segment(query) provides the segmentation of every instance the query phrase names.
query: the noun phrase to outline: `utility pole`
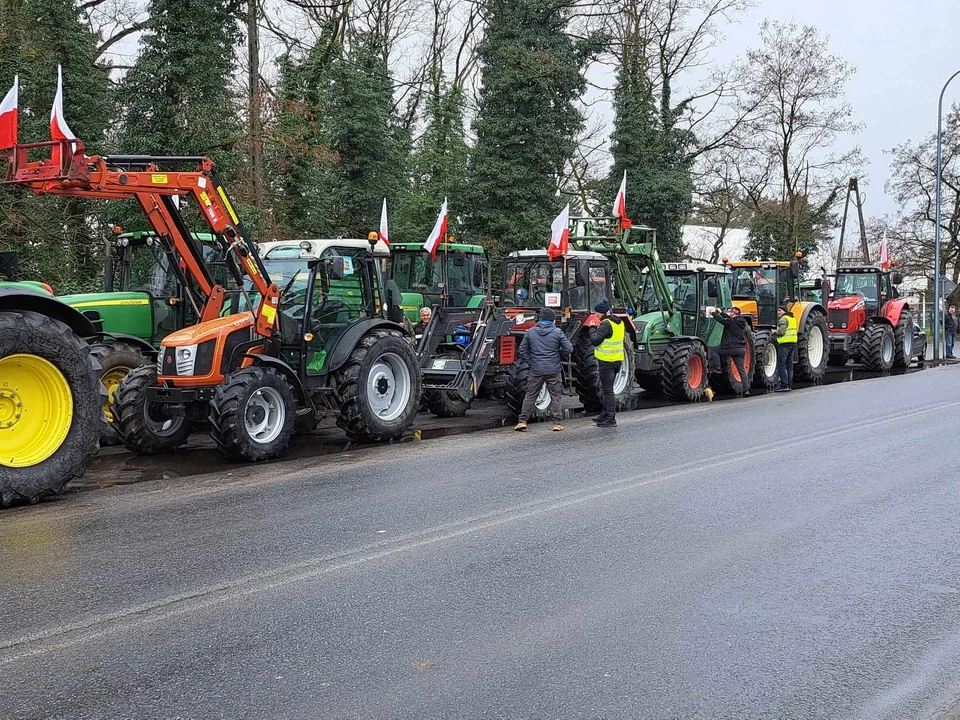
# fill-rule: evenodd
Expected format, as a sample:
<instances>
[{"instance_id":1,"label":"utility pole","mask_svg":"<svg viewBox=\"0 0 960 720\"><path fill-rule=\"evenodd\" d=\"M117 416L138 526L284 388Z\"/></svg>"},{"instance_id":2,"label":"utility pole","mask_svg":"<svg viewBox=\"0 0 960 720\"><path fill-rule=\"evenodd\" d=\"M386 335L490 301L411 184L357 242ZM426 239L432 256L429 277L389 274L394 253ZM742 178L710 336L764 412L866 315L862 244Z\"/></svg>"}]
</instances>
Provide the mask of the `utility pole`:
<instances>
[{"instance_id":1,"label":"utility pole","mask_svg":"<svg viewBox=\"0 0 960 720\"><path fill-rule=\"evenodd\" d=\"M939 341L941 302L941 280L940 259L941 225L941 193L942 171L942 112L943 98L946 90L951 81L960 74L959 69L945 83L940 93L938 103L937 142L936 173L935 246L934 290L933 323L933 361L939 360Z\"/></svg>"},{"instance_id":2,"label":"utility pole","mask_svg":"<svg viewBox=\"0 0 960 720\"><path fill-rule=\"evenodd\" d=\"M249 116L250 152L250 179L252 200L258 207L263 205L262 188L262 150L261 123L262 119L259 70L259 61L260 51L258 22L259 18L259 0L248 0L247 25L247 41L249 97L248 110Z\"/></svg>"}]
</instances>

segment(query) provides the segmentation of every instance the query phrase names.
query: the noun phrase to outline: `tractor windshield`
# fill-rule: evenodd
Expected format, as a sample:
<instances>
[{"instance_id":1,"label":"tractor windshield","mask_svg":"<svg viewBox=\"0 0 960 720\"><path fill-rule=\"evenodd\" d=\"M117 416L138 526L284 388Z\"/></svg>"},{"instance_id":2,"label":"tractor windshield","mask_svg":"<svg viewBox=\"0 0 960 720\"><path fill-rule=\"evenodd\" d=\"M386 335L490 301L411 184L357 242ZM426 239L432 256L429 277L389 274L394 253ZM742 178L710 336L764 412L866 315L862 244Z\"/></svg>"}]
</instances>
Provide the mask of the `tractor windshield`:
<instances>
[{"instance_id":1,"label":"tractor windshield","mask_svg":"<svg viewBox=\"0 0 960 720\"><path fill-rule=\"evenodd\" d=\"M435 263L426 251L396 250L391 253L391 276L403 293L418 293L428 296L441 296L444 279L444 262L446 266L446 282L451 303L455 306L467 306L472 296L485 294L485 274L482 255L460 251L451 251L447 253L438 253Z\"/></svg>"},{"instance_id":2,"label":"tractor windshield","mask_svg":"<svg viewBox=\"0 0 960 720\"><path fill-rule=\"evenodd\" d=\"M548 293L561 293L564 289L576 287L576 264L571 262L567 266L567 279L564 283L564 263L560 261L550 261L545 259L529 261L518 260L505 262L503 266L503 276L504 280L501 301L502 306L525 307L545 307Z\"/></svg>"},{"instance_id":3,"label":"tractor windshield","mask_svg":"<svg viewBox=\"0 0 960 720\"><path fill-rule=\"evenodd\" d=\"M867 303L877 304L880 292L879 283L879 273L838 273L834 298L849 297L862 297Z\"/></svg>"},{"instance_id":4,"label":"tractor windshield","mask_svg":"<svg viewBox=\"0 0 960 720\"><path fill-rule=\"evenodd\" d=\"M777 293L777 268L745 267L737 270L733 278L732 287L732 296L752 299L762 295L767 295L775 297Z\"/></svg>"}]
</instances>

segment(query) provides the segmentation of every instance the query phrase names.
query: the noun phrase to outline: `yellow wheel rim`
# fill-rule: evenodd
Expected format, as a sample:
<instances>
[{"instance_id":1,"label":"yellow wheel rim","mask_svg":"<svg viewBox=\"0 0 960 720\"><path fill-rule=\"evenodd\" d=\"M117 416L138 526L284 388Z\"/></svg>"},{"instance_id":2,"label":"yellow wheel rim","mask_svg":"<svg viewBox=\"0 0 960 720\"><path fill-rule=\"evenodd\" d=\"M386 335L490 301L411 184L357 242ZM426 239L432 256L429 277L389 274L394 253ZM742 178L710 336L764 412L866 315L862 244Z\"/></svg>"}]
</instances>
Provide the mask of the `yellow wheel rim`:
<instances>
[{"instance_id":1,"label":"yellow wheel rim","mask_svg":"<svg viewBox=\"0 0 960 720\"><path fill-rule=\"evenodd\" d=\"M105 387L108 395L107 400L103 406L103 411L108 422L112 423L114 419L111 410L111 408L115 393L120 383L127 375L132 368L121 366L117 366L109 370L102 375L101 380Z\"/></svg>"},{"instance_id":2,"label":"yellow wheel rim","mask_svg":"<svg viewBox=\"0 0 960 720\"><path fill-rule=\"evenodd\" d=\"M19 468L37 465L50 457L60 448L71 428L73 417L73 396L66 378L52 363L37 355L16 354L0 359L0 466Z\"/></svg>"}]
</instances>

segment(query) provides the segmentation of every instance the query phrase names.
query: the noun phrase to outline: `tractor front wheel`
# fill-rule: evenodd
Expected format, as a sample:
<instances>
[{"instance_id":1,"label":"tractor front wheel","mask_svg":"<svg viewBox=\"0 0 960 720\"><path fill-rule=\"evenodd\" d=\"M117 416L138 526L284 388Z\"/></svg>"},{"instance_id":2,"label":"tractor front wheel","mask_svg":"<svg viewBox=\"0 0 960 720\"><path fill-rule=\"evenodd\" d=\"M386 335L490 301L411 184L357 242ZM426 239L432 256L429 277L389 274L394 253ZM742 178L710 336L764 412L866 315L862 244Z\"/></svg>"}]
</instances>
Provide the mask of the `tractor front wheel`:
<instances>
[{"instance_id":1,"label":"tractor front wheel","mask_svg":"<svg viewBox=\"0 0 960 720\"><path fill-rule=\"evenodd\" d=\"M879 372L889 371L893 366L895 355L895 338L893 328L885 324L879 323L867 325L863 332L860 355L862 364L865 370Z\"/></svg>"},{"instance_id":2,"label":"tractor front wheel","mask_svg":"<svg viewBox=\"0 0 960 720\"><path fill-rule=\"evenodd\" d=\"M68 326L52 318L29 311L0 311L0 507L17 501L34 502L47 495L60 493L69 480L83 475L87 459L97 451L104 396L99 380L100 370L98 363L90 356L86 343L72 332Z\"/></svg>"},{"instance_id":3,"label":"tractor front wheel","mask_svg":"<svg viewBox=\"0 0 960 720\"><path fill-rule=\"evenodd\" d=\"M373 441L386 441L400 438L412 425L419 407L421 393L419 367L415 351L402 333L392 330L375 330L360 339L346 363L331 374L331 383L340 408L337 423L352 440Z\"/></svg>"},{"instance_id":4,"label":"tractor front wheel","mask_svg":"<svg viewBox=\"0 0 960 720\"><path fill-rule=\"evenodd\" d=\"M120 383L114 396L113 409L114 424L127 449L138 454L159 454L171 452L186 443L192 430L191 424L184 415L174 415L161 405L149 402L146 395L147 388L157 385L157 372L154 366L144 366L130 371Z\"/></svg>"},{"instance_id":5,"label":"tractor front wheel","mask_svg":"<svg viewBox=\"0 0 960 720\"><path fill-rule=\"evenodd\" d=\"M101 366L101 380L107 392L107 401L104 405L104 421L102 425L100 441L102 445L108 446L121 444L122 440L113 424L114 420L112 406L117 390L122 380L134 369L141 367L146 364L146 360L138 348L125 343L95 343L90 346L90 354L97 359Z\"/></svg>"},{"instance_id":6,"label":"tractor front wheel","mask_svg":"<svg viewBox=\"0 0 960 720\"><path fill-rule=\"evenodd\" d=\"M772 390L776 385L778 377L778 367L777 344L772 333L768 330L759 330L754 334L755 354L755 367L753 375L753 388Z\"/></svg>"},{"instance_id":7,"label":"tractor front wheel","mask_svg":"<svg viewBox=\"0 0 960 720\"><path fill-rule=\"evenodd\" d=\"M668 399L679 402L697 402L701 399L708 384L707 355L702 345L687 341L670 342L662 355L661 385L664 396Z\"/></svg>"},{"instance_id":8,"label":"tractor front wheel","mask_svg":"<svg viewBox=\"0 0 960 720\"><path fill-rule=\"evenodd\" d=\"M822 313L811 310L798 331L796 377L801 380L811 382L820 382L825 374L828 363L829 344L827 323ZM845 358L842 364L847 363Z\"/></svg>"},{"instance_id":9,"label":"tractor front wheel","mask_svg":"<svg viewBox=\"0 0 960 720\"><path fill-rule=\"evenodd\" d=\"M230 457L253 462L276 457L288 446L295 429L296 400L290 384L281 373L271 368L255 366L239 370L228 376L217 389L211 402L210 419L211 435L221 450Z\"/></svg>"}]
</instances>

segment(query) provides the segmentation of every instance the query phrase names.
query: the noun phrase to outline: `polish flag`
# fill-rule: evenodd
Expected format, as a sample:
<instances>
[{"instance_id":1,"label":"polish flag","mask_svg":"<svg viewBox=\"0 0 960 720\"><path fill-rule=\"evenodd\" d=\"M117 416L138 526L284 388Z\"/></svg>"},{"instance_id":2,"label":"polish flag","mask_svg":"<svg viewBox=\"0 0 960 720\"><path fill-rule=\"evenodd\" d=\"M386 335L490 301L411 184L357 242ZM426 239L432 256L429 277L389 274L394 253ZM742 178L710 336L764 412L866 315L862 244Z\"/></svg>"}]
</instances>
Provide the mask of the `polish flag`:
<instances>
[{"instance_id":1,"label":"polish flag","mask_svg":"<svg viewBox=\"0 0 960 720\"><path fill-rule=\"evenodd\" d=\"M431 259L435 261L438 247L441 241L447 233L447 199L445 198L434 227L423 247L430 255Z\"/></svg>"},{"instance_id":2,"label":"polish flag","mask_svg":"<svg viewBox=\"0 0 960 720\"><path fill-rule=\"evenodd\" d=\"M627 217L625 204L626 200L625 196L626 192L626 181L627 177L625 170L624 175L613 204L613 209L614 215L620 219L621 228L626 229L631 227L632 221Z\"/></svg>"},{"instance_id":3,"label":"polish flag","mask_svg":"<svg viewBox=\"0 0 960 720\"><path fill-rule=\"evenodd\" d=\"M58 63L58 69L57 88L53 106L51 113L50 126L51 139L54 141L75 140L76 138L64 119L63 103L62 70ZM53 164L59 167L60 163L60 146L54 146L51 157Z\"/></svg>"},{"instance_id":4,"label":"polish flag","mask_svg":"<svg viewBox=\"0 0 960 720\"><path fill-rule=\"evenodd\" d=\"M558 216L553 221L551 227L551 241L547 248L548 257L552 260L562 256L568 252L569 246L569 205L568 203Z\"/></svg>"},{"instance_id":5,"label":"polish flag","mask_svg":"<svg viewBox=\"0 0 960 720\"><path fill-rule=\"evenodd\" d=\"M887 235L884 229L879 251L879 260L881 268L885 271L889 270L891 266L890 262Z\"/></svg>"},{"instance_id":6,"label":"polish flag","mask_svg":"<svg viewBox=\"0 0 960 720\"><path fill-rule=\"evenodd\" d=\"M0 150L5 150L13 147L17 144L18 112L18 77L15 76L13 85L0 104Z\"/></svg>"},{"instance_id":7,"label":"polish flag","mask_svg":"<svg viewBox=\"0 0 960 720\"><path fill-rule=\"evenodd\" d=\"M384 197L378 235L380 240L384 242L388 246L390 245L388 232L387 209L386 199Z\"/></svg>"}]
</instances>

